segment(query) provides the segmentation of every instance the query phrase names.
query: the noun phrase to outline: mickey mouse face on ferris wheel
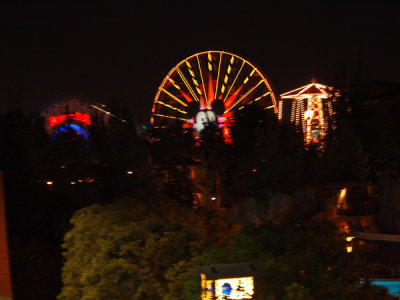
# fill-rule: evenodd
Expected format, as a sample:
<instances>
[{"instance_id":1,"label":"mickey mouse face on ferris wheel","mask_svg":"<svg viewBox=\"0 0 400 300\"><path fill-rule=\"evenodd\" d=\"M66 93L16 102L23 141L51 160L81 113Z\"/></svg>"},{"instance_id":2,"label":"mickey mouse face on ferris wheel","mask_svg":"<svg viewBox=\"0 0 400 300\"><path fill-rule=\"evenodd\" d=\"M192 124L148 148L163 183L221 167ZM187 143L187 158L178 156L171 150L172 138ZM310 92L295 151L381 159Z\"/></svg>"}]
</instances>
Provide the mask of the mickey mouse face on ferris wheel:
<instances>
[{"instance_id":1,"label":"mickey mouse face on ferris wheel","mask_svg":"<svg viewBox=\"0 0 400 300\"><path fill-rule=\"evenodd\" d=\"M200 104L195 102L190 103L187 111L189 117L194 118L194 122L193 127L196 133L200 133L207 125L214 124L218 124L218 116L221 116L224 112L224 106L222 100L215 100L212 104L211 110L207 109L200 110Z\"/></svg>"},{"instance_id":2,"label":"mickey mouse face on ferris wheel","mask_svg":"<svg viewBox=\"0 0 400 300\"><path fill-rule=\"evenodd\" d=\"M212 124L216 124L217 122L217 118L215 114L212 110L202 110L197 113L195 118L195 122L193 125L194 130L199 134L206 126Z\"/></svg>"}]
</instances>

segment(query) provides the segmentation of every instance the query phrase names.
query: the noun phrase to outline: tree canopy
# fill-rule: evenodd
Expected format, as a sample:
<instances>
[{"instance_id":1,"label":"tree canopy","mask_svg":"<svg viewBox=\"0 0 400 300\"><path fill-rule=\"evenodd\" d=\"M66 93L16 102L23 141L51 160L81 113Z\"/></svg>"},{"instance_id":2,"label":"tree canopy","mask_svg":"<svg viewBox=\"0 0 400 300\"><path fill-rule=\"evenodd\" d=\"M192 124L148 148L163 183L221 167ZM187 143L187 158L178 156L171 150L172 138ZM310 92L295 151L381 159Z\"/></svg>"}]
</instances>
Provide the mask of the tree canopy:
<instances>
[{"instance_id":1,"label":"tree canopy","mask_svg":"<svg viewBox=\"0 0 400 300\"><path fill-rule=\"evenodd\" d=\"M205 216L198 212L194 212L170 198L161 196L149 195L134 199L128 198L119 200L103 206L96 204L78 211L71 220L72 228L66 235L63 247L66 261L63 268L63 289L57 299L183 299L184 286L174 282L182 276L186 279L189 267L193 264L193 259L199 256L211 243L223 245L224 239L219 242L217 232L222 231L226 233L230 230L226 222L215 223L215 217L211 223L216 225L213 232L208 232L204 227Z\"/></svg>"}]
</instances>

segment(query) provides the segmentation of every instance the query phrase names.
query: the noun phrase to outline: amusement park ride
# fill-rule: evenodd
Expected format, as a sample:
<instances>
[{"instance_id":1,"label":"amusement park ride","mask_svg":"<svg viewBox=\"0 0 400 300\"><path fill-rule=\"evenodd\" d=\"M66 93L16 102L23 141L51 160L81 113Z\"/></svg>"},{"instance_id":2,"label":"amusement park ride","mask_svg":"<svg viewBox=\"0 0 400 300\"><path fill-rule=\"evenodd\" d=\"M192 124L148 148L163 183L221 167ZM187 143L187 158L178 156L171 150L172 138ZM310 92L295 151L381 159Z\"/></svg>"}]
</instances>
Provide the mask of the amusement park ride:
<instances>
[{"instance_id":1,"label":"amusement park ride","mask_svg":"<svg viewBox=\"0 0 400 300\"><path fill-rule=\"evenodd\" d=\"M307 85L285 93L280 96L278 107L278 119L281 120L290 118L290 122L294 124L301 129L304 135L304 139L305 145L313 144L322 146L324 143L324 139L330 127L334 129L335 125L333 105L339 95L338 91L336 91L331 87L316 83L312 83Z\"/></svg>"},{"instance_id":2,"label":"amusement park ride","mask_svg":"<svg viewBox=\"0 0 400 300\"><path fill-rule=\"evenodd\" d=\"M89 137L89 127L93 125L107 126L109 121L110 117L116 117L122 122L127 122L106 110L106 105L96 103L87 98L79 96L63 99L62 100L47 108L41 115L44 117L46 130L49 135L54 137L61 133L69 131L74 131L78 136L82 136L87 140Z\"/></svg>"},{"instance_id":3,"label":"amusement park ride","mask_svg":"<svg viewBox=\"0 0 400 300\"><path fill-rule=\"evenodd\" d=\"M207 51L192 55L178 63L166 76L159 87L154 100L152 109L151 122L155 129L167 127L176 122L180 122L183 128L193 128L197 136L209 124L214 124L221 128L226 142L231 142L230 135L230 127L234 121L235 113L250 104L254 103L263 108L276 110L276 96L268 79L262 74L260 70L251 63L238 55L222 51Z\"/></svg>"}]
</instances>

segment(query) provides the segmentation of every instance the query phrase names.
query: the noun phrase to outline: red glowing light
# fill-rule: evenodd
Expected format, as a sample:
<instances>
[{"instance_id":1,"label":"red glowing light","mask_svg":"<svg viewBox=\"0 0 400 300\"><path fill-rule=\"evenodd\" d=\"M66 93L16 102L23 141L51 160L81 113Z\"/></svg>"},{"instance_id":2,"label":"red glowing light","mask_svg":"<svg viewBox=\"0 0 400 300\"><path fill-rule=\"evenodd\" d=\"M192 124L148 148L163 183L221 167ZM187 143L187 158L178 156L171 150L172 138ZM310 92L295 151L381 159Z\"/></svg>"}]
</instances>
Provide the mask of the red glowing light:
<instances>
[{"instance_id":1,"label":"red glowing light","mask_svg":"<svg viewBox=\"0 0 400 300\"><path fill-rule=\"evenodd\" d=\"M233 144L232 137L231 139L230 129L228 127L224 127L222 130L225 143L229 144Z\"/></svg>"},{"instance_id":2,"label":"red glowing light","mask_svg":"<svg viewBox=\"0 0 400 300\"><path fill-rule=\"evenodd\" d=\"M215 100L214 87L213 82L212 75L213 74L209 73L209 77L208 90L208 97L209 103L211 103Z\"/></svg>"},{"instance_id":3,"label":"red glowing light","mask_svg":"<svg viewBox=\"0 0 400 300\"><path fill-rule=\"evenodd\" d=\"M193 99L189 97L189 95L183 91L181 89L180 91L182 95L186 100L186 101L190 103L191 101L192 103Z\"/></svg>"},{"instance_id":4,"label":"red glowing light","mask_svg":"<svg viewBox=\"0 0 400 300\"><path fill-rule=\"evenodd\" d=\"M225 101L224 105L225 103L225 108L228 109L231 107L233 103L236 99L239 94L239 93L243 87L243 85L242 85Z\"/></svg>"},{"instance_id":5,"label":"red glowing light","mask_svg":"<svg viewBox=\"0 0 400 300\"><path fill-rule=\"evenodd\" d=\"M88 125L91 125L91 121L90 116L89 114L79 113L81 112L76 112L71 114L67 114L56 116L50 116L50 126L52 127L60 123L65 121L69 118L73 120L76 120L84 123Z\"/></svg>"}]
</instances>

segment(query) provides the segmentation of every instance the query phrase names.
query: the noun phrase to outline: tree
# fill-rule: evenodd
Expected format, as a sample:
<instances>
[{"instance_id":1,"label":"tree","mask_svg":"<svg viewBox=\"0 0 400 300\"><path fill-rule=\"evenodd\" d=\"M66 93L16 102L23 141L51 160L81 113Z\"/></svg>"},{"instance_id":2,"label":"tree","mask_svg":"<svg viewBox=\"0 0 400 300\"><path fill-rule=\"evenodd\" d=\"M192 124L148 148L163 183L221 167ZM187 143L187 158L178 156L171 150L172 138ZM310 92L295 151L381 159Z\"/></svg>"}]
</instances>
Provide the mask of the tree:
<instances>
[{"instance_id":1,"label":"tree","mask_svg":"<svg viewBox=\"0 0 400 300\"><path fill-rule=\"evenodd\" d=\"M205 218L196 212L172 199L164 196L158 192L154 191L143 195L137 194L136 199L128 198L119 200L103 206L96 204L76 212L71 220L72 229L66 234L63 245L65 261L62 273L63 288L57 299L183 299L186 292L185 281L193 275L189 272L197 258L206 247L210 239L213 244L220 244L208 236L209 232L204 229ZM216 225L214 232L221 231ZM188 294L193 288L188 288Z\"/></svg>"}]
</instances>

